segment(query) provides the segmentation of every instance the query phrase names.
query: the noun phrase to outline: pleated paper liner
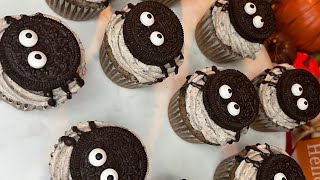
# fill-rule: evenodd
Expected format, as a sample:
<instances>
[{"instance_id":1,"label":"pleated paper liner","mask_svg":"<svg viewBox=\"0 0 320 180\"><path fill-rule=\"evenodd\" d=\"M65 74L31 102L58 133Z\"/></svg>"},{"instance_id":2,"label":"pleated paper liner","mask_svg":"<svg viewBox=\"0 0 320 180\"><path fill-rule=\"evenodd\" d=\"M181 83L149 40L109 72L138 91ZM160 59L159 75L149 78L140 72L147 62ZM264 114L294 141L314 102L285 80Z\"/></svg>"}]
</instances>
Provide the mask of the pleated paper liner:
<instances>
[{"instance_id":1,"label":"pleated paper liner","mask_svg":"<svg viewBox=\"0 0 320 180\"><path fill-rule=\"evenodd\" d=\"M206 57L211 60L217 63L227 63L229 62L243 59L239 54L232 51L230 46L228 46L222 43L220 39L217 37L215 29L213 25L211 10L212 9L208 9L198 24L196 28L195 35L196 41L197 43L199 48Z\"/></svg>"},{"instance_id":2,"label":"pleated paper liner","mask_svg":"<svg viewBox=\"0 0 320 180\"><path fill-rule=\"evenodd\" d=\"M179 137L184 140L191 143L201 144L206 143L204 144L216 145L218 144L213 144L206 140L200 131L195 130L190 123L190 121L187 116L186 108L185 95L185 87L182 87L179 91L174 94L170 101L168 111L169 121L171 125L172 128Z\"/></svg>"},{"instance_id":3,"label":"pleated paper liner","mask_svg":"<svg viewBox=\"0 0 320 180\"><path fill-rule=\"evenodd\" d=\"M106 7L103 3L85 2L84 4L83 0L46 0L47 3L51 9L61 16L67 19L78 21L82 21L91 19L99 15L102 10L106 8Z\"/></svg>"},{"instance_id":4,"label":"pleated paper liner","mask_svg":"<svg viewBox=\"0 0 320 180\"><path fill-rule=\"evenodd\" d=\"M104 72L109 79L116 84L122 87L131 89L145 87L156 83L157 82L153 82L146 84L139 83L136 77L128 72L118 65L117 61L116 60L113 55L111 48L108 42L107 36L105 34L100 50L100 63Z\"/></svg>"}]
</instances>

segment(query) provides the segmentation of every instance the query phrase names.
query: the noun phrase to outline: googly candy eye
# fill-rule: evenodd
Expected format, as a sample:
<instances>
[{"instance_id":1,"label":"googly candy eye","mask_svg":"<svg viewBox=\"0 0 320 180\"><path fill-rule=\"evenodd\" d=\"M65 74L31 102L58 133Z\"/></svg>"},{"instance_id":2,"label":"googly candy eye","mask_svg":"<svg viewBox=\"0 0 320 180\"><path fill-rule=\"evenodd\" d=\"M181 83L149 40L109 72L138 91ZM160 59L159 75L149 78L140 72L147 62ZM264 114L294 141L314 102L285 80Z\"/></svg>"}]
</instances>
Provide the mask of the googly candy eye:
<instances>
[{"instance_id":1,"label":"googly candy eye","mask_svg":"<svg viewBox=\"0 0 320 180\"><path fill-rule=\"evenodd\" d=\"M34 31L27 29L28 30L24 30L20 32L19 36L19 40L20 44L24 46L25 47L31 47L35 46L38 41L38 37L36 33Z\"/></svg>"},{"instance_id":2,"label":"googly candy eye","mask_svg":"<svg viewBox=\"0 0 320 180\"><path fill-rule=\"evenodd\" d=\"M155 31L151 33L150 38L151 41L153 45L157 46L161 46L164 42L164 36L160 33L161 32Z\"/></svg>"},{"instance_id":3,"label":"googly candy eye","mask_svg":"<svg viewBox=\"0 0 320 180\"><path fill-rule=\"evenodd\" d=\"M107 157L106 153L103 149L97 148L93 150L89 153L89 160L90 164L91 164L96 167L103 166L107 159Z\"/></svg>"},{"instance_id":4,"label":"googly candy eye","mask_svg":"<svg viewBox=\"0 0 320 180\"><path fill-rule=\"evenodd\" d=\"M303 92L303 89L301 85L296 83L297 84L292 85L291 90L292 94L295 96L301 96Z\"/></svg>"},{"instance_id":5,"label":"googly candy eye","mask_svg":"<svg viewBox=\"0 0 320 180\"><path fill-rule=\"evenodd\" d=\"M274 176L274 180L287 180L286 176L282 173L278 173Z\"/></svg>"},{"instance_id":6,"label":"googly candy eye","mask_svg":"<svg viewBox=\"0 0 320 180\"><path fill-rule=\"evenodd\" d=\"M244 7L245 12L250 15L252 15L257 12L255 11L257 10L255 4L254 4L250 2L246 3L246 5Z\"/></svg>"},{"instance_id":7,"label":"googly candy eye","mask_svg":"<svg viewBox=\"0 0 320 180\"><path fill-rule=\"evenodd\" d=\"M263 27L264 23L264 21L262 17L260 16L255 16L253 19L253 25L257 28L259 29Z\"/></svg>"},{"instance_id":8,"label":"googly candy eye","mask_svg":"<svg viewBox=\"0 0 320 180\"><path fill-rule=\"evenodd\" d=\"M100 176L100 180L118 180L118 173L113 169L107 169L103 171Z\"/></svg>"},{"instance_id":9,"label":"googly candy eye","mask_svg":"<svg viewBox=\"0 0 320 180\"><path fill-rule=\"evenodd\" d=\"M230 86L226 85L224 85L220 87L219 90L219 94L223 99L227 99L231 98L232 94L232 88L231 90Z\"/></svg>"},{"instance_id":10,"label":"googly candy eye","mask_svg":"<svg viewBox=\"0 0 320 180\"><path fill-rule=\"evenodd\" d=\"M229 114L233 115L231 116L236 116L240 114L240 106L236 103L234 102L230 102L227 107Z\"/></svg>"},{"instance_id":11,"label":"googly candy eye","mask_svg":"<svg viewBox=\"0 0 320 180\"><path fill-rule=\"evenodd\" d=\"M297 105L300 110L306 110L308 107L308 101L304 98L299 98L297 102Z\"/></svg>"},{"instance_id":12,"label":"googly candy eye","mask_svg":"<svg viewBox=\"0 0 320 180\"><path fill-rule=\"evenodd\" d=\"M148 27L153 25L155 21L154 16L149 12L143 12L140 16L140 20L143 25Z\"/></svg>"},{"instance_id":13,"label":"googly candy eye","mask_svg":"<svg viewBox=\"0 0 320 180\"><path fill-rule=\"evenodd\" d=\"M28 56L28 63L32 68L39 69L45 66L47 62L47 58L45 54L40 51L35 51L31 52Z\"/></svg>"}]
</instances>

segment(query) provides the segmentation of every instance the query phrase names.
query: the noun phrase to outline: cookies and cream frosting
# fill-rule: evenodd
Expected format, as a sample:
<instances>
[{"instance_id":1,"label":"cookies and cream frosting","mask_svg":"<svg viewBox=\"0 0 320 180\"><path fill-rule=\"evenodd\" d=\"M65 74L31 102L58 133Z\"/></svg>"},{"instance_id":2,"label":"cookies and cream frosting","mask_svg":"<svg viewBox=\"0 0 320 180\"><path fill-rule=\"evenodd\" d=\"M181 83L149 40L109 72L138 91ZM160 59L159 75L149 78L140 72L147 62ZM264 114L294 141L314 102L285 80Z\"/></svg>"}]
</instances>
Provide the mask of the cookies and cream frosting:
<instances>
[{"instance_id":1,"label":"cookies and cream frosting","mask_svg":"<svg viewBox=\"0 0 320 180\"><path fill-rule=\"evenodd\" d=\"M181 65L183 61L183 56L181 52L183 44L183 32L182 27L178 19L170 9L159 3L150 1L140 3L135 6L130 4L121 11L118 11L112 16L110 21L106 30L106 35L114 57L119 65L125 70L136 77L140 83L147 83L160 81L167 77L174 75L178 73L178 69ZM171 21L174 23L169 23L166 21Z\"/></svg>"},{"instance_id":2,"label":"cookies and cream frosting","mask_svg":"<svg viewBox=\"0 0 320 180\"><path fill-rule=\"evenodd\" d=\"M8 16L0 20L0 51L1 55L0 74L0 91L2 94L2 98L9 99L9 102L14 102L18 106L25 106L21 109L30 110L35 108L39 109L43 109L60 104L71 98L73 94L77 92L83 84L83 79L85 75L85 62L84 49L80 41L73 32L68 29L60 20L46 15L38 14L31 16L24 15L13 17ZM68 36L68 39L58 31L54 35L51 31L55 31L55 27ZM62 37L67 39L66 40L55 43L53 41ZM43 23L40 30L36 24ZM51 39L50 44L44 40L47 38ZM19 32L20 27L25 30ZM21 26L28 26L31 28L25 28ZM68 45L64 44L66 41L70 43ZM61 56L65 57L64 60Z\"/></svg>"},{"instance_id":3,"label":"cookies and cream frosting","mask_svg":"<svg viewBox=\"0 0 320 180\"><path fill-rule=\"evenodd\" d=\"M264 114L277 125L289 129L293 129L298 126L304 124L318 115L320 111L319 107L320 105L320 86L317 80L312 75L312 74L304 70L299 69L294 69L291 65L285 64L281 64L257 77L257 78L252 81L258 86L258 91L261 103L261 108L260 113ZM260 116L260 118L264 118L264 116Z\"/></svg>"},{"instance_id":4,"label":"cookies and cream frosting","mask_svg":"<svg viewBox=\"0 0 320 180\"><path fill-rule=\"evenodd\" d=\"M247 146L246 149L247 153L244 155L239 154L236 158L240 163L236 169L234 176L234 180L263 180L267 179L280 180L305 180L303 173L299 165L283 150L274 146L269 146L268 144L262 145L259 144L255 146Z\"/></svg>"},{"instance_id":5,"label":"cookies and cream frosting","mask_svg":"<svg viewBox=\"0 0 320 180\"><path fill-rule=\"evenodd\" d=\"M145 180L148 172L148 158L144 147L138 138L131 132L123 128L110 125L110 123L101 121L91 121L89 122L81 123L77 126L73 126L70 130L66 131L64 136L59 139L59 143L55 145L55 151L51 154L50 169L51 180L76 180L99 179L103 180L134 179Z\"/></svg>"},{"instance_id":6,"label":"cookies and cream frosting","mask_svg":"<svg viewBox=\"0 0 320 180\"><path fill-rule=\"evenodd\" d=\"M213 25L215 28L216 34L221 41L225 44L231 47L233 51L239 54L243 57L245 58L247 57L251 59L256 59L256 58L259 54L261 51L262 45L259 43L250 42L239 35L234 28L230 21L229 12L224 10L223 11L223 6L217 7L215 5L212 11L212 19ZM219 0L218 2L222 4L225 4L229 1L223 0Z\"/></svg>"},{"instance_id":7,"label":"cookies and cream frosting","mask_svg":"<svg viewBox=\"0 0 320 180\"><path fill-rule=\"evenodd\" d=\"M241 73L235 70L226 70L220 71L214 67L201 70L192 75L188 81L186 87L186 93L185 98L187 115L193 128L201 132L207 141L214 144L224 145L239 140L240 136L246 133L249 125L254 119L258 112L258 97L250 81ZM246 102L243 102L241 96L247 97Z\"/></svg>"}]
</instances>

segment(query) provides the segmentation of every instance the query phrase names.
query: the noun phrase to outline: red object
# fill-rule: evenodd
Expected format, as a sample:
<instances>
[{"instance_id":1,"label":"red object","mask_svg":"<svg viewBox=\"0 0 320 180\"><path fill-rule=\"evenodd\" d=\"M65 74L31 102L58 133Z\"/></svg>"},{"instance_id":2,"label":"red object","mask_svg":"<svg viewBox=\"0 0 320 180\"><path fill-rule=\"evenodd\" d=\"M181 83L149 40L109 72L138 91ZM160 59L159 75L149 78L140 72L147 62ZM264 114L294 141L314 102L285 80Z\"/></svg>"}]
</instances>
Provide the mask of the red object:
<instances>
[{"instance_id":1,"label":"red object","mask_svg":"<svg viewBox=\"0 0 320 180\"><path fill-rule=\"evenodd\" d=\"M304 53L298 52L297 56L294 62L293 66L298 69L304 69L308 71L314 75L318 80L319 78L319 69L318 64L313 57L309 56L309 55Z\"/></svg>"}]
</instances>

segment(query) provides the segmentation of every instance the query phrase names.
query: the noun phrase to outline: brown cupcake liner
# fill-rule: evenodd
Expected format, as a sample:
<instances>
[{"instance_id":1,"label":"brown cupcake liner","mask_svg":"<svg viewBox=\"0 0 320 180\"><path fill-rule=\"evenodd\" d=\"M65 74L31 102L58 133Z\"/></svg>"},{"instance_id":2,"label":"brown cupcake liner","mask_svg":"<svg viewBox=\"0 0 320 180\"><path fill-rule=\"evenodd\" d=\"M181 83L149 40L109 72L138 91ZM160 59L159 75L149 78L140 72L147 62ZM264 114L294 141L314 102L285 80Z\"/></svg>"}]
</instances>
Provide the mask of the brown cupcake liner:
<instances>
[{"instance_id":1,"label":"brown cupcake liner","mask_svg":"<svg viewBox=\"0 0 320 180\"><path fill-rule=\"evenodd\" d=\"M168 113L169 121L170 123L172 128L179 137L184 140L190 143L201 144L205 144L216 145L218 144L213 144L206 140L202 133L201 132L194 129L190 123L190 121L187 116L185 97L185 87L182 87L179 91L175 93L173 97L171 98L168 109Z\"/></svg>"},{"instance_id":2,"label":"brown cupcake liner","mask_svg":"<svg viewBox=\"0 0 320 180\"><path fill-rule=\"evenodd\" d=\"M212 18L211 9L208 9L200 21L197 25L195 33L196 42L197 42L199 48L206 57L211 60L217 63L227 63L233 61L244 59L244 58L239 55L239 54L232 51L230 46L223 44L221 40L217 37L215 29L213 25Z\"/></svg>"},{"instance_id":3,"label":"brown cupcake liner","mask_svg":"<svg viewBox=\"0 0 320 180\"><path fill-rule=\"evenodd\" d=\"M157 82L146 83L144 85L143 83L139 83L136 77L125 70L121 67L120 67L115 58L113 54L106 35L105 34L100 50L100 63L104 72L109 79L114 83L122 87L131 89L145 87L153 84Z\"/></svg>"},{"instance_id":4,"label":"brown cupcake liner","mask_svg":"<svg viewBox=\"0 0 320 180\"><path fill-rule=\"evenodd\" d=\"M248 151L245 149L239 153L224 160L219 164L215 171L213 180L229 180L234 179L236 170L240 164L236 159L236 156L240 155L240 156L244 157L247 153Z\"/></svg>"},{"instance_id":5,"label":"brown cupcake liner","mask_svg":"<svg viewBox=\"0 0 320 180\"><path fill-rule=\"evenodd\" d=\"M83 1L85 0L46 0L46 1L50 8L58 14L67 19L78 21L82 21L91 19L99 15L102 10L105 9L105 5L103 3L85 2Z\"/></svg>"},{"instance_id":6,"label":"brown cupcake liner","mask_svg":"<svg viewBox=\"0 0 320 180\"><path fill-rule=\"evenodd\" d=\"M167 6L170 6L178 2L180 0L152 0L160 3L161 3ZM149 0L142 0L145 1L151 1Z\"/></svg>"}]
</instances>

